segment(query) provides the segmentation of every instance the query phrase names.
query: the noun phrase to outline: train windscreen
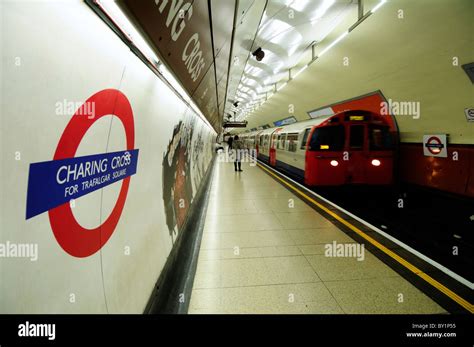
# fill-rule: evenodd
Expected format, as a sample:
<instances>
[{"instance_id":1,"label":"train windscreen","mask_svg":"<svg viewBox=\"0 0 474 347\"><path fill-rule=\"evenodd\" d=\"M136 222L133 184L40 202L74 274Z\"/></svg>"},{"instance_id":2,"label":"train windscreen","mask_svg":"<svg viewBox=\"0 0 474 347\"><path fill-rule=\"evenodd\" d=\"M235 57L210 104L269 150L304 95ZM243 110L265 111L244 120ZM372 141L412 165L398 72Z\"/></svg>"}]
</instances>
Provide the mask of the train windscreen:
<instances>
[{"instance_id":1,"label":"train windscreen","mask_svg":"<svg viewBox=\"0 0 474 347\"><path fill-rule=\"evenodd\" d=\"M329 126L318 128L316 128L312 135L308 150L313 151L338 151L343 150L344 146L345 136L345 131L344 126L340 125L335 126Z\"/></svg>"},{"instance_id":2,"label":"train windscreen","mask_svg":"<svg viewBox=\"0 0 474 347\"><path fill-rule=\"evenodd\" d=\"M389 130L389 126L375 125L369 125L369 146L370 150L393 150L394 144L393 137Z\"/></svg>"},{"instance_id":3,"label":"train windscreen","mask_svg":"<svg viewBox=\"0 0 474 347\"><path fill-rule=\"evenodd\" d=\"M349 145L352 151L353 150L362 150L364 146L364 136L365 126L363 125L351 125L350 128L350 138Z\"/></svg>"}]
</instances>

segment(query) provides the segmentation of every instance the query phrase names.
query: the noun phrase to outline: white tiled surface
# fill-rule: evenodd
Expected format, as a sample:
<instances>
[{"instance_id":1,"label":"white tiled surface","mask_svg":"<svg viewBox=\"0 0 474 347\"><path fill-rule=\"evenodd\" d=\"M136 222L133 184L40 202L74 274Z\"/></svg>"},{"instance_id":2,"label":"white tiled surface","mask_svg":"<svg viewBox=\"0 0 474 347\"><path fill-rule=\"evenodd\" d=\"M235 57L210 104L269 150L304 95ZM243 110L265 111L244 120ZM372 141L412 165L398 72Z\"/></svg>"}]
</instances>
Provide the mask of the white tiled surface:
<instances>
[{"instance_id":1,"label":"white tiled surface","mask_svg":"<svg viewBox=\"0 0 474 347\"><path fill-rule=\"evenodd\" d=\"M349 257L330 258L324 255L325 243L353 243L352 239L257 167L243 162L241 174L234 172L233 163L216 163L210 198L190 305L188 313L403 313L445 313L443 309L412 285L367 251L363 262Z\"/></svg>"}]
</instances>

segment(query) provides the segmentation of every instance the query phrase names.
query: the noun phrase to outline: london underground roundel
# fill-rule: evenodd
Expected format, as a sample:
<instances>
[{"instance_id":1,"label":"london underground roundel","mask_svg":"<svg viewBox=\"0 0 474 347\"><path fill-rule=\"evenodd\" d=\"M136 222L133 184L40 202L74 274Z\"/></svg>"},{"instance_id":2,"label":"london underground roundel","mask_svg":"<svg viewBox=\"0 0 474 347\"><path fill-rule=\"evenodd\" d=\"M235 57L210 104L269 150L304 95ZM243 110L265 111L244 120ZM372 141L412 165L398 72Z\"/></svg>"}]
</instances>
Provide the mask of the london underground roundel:
<instances>
[{"instance_id":1,"label":"london underground roundel","mask_svg":"<svg viewBox=\"0 0 474 347\"><path fill-rule=\"evenodd\" d=\"M444 146L439 138L435 136L431 136L428 140L425 145L428 150L430 153L435 155L439 154Z\"/></svg>"},{"instance_id":2,"label":"london underground roundel","mask_svg":"<svg viewBox=\"0 0 474 347\"><path fill-rule=\"evenodd\" d=\"M64 130L54 154L53 160L49 161L30 164L28 182L26 217L28 219L47 211L54 236L61 247L69 254L76 257L86 257L92 255L102 248L112 235L119 221L125 204L130 183L131 176L136 173L138 160L138 149L134 149L134 122L132 108L126 96L118 90L112 89L105 89L91 96L74 114ZM108 115L112 115L118 118L124 126L126 138L126 150L117 152L101 153L77 157L76 152L84 136L90 127L99 119ZM82 227L76 220L71 209L70 201L93 192L113 183L121 184L120 192L114 207L108 218L95 228L89 229Z\"/></svg>"}]
</instances>

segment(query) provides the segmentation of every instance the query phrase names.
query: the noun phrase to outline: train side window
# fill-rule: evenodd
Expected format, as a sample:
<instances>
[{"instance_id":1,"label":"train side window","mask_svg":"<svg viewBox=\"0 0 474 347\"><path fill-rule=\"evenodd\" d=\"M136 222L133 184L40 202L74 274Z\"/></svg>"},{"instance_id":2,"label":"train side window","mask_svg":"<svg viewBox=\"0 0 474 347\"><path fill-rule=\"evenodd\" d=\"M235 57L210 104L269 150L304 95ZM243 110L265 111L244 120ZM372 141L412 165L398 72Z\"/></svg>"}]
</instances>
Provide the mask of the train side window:
<instances>
[{"instance_id":1,"label":"train side window","mask_svg":"<svg viewBox=\"0 0 474 347\"><path fill-rule=\"evenodd\" d=\"M335 126L327 126L315 129L313 133L310 141L308 150L313 151L339 151L343 150L344 146L345 136L345 129L343 125L337 125Z\"/></svg>"},{"instance_id":2,"label":"train side window","mask_svg":"<svg viewBox=\"0 0 474 347\"><path fill-rule=\"evenodd\" d=\"M300 149L304 150L306 149L306 145L309 134L311 130L310 128L306 129L305 130L302 141Z\"/></svg>"},{"instance_id":3,"label":"train side window","mask_svg":"<svg viewBox=\"0 0 474 347\"><path fill-rule=\"evenodd\" d=\"M276 134L272 136L271 144L271 148L273 149L278 148L278 143L277 136Z\"/></svg>"},{"instance_id":4,"label":"train side window","mask_svg":"<svg viewBox=\"0 0 474 347\"><path fill-rule=\"evenodd\" d=\"M280 140L280 148L284 150L285 150L285 144L286 138L286 134L282 134Z\"/></svg>"},{"instance_id":5,"label":"train side window","mask_svg":"<svg viewBox=\"0 0 474 347\"><path fill-rule=\"evenodd\" d=\"M364 125L352 125L350 128L350 148L354 150L362 150L364 145Z\"/></svg>"},{"instance_id":6,"label":"train side window","mask_svg":"<svg viewBox=\"0 0 474 347\"><path fill-rule=\"evenodd\" d=\"M296 152L298 143L298 135L297 133L287 134L288 147L288 151L292 152Z\"/></svg>"},{"instance_id":7,"label":"train side window","mask_svg":"<svg viewBox=\"0 0 474 347\"><path fill-rule=\"evenodd\" d=\"M369 125L369 146L370 150L389 150L393 149L393 139L388 126L374 125Z\"/></svg>"}]
</instances>

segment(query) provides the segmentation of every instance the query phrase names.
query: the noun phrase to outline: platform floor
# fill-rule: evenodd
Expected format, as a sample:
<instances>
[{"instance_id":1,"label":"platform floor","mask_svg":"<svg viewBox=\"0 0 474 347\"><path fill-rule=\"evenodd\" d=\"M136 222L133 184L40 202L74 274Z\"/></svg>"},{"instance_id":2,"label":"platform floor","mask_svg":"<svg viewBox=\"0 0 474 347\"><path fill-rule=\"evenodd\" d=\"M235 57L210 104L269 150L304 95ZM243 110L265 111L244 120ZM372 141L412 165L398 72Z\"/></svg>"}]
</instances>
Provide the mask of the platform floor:
<instances>
[{"instance_id":1,"label":"platform floor","mask_svg":"<svg viewBox=\"0 0 474 347\"><path fill-rule=\"evenodd\" d=\"M354 257L325 257L325 244L356 242L258 167L243 162L241 173L234 172L232 163L217 162L214 168L210 197L189 309L189 313L316 313L320 314L345 313L352 314L375 313L447 313L439 305L366 250L363 262Z\"/></svg>"}]
</instances>

